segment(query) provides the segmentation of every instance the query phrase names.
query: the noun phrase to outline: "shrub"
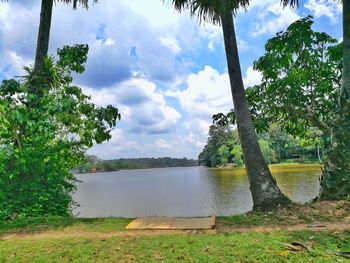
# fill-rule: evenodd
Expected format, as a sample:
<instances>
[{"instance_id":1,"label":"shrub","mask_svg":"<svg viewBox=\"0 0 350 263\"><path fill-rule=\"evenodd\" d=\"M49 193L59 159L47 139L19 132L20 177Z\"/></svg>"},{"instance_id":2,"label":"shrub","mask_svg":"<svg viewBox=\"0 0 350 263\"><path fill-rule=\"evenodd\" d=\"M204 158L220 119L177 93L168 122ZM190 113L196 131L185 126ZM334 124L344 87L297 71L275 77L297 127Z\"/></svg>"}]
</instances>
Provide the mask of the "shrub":
<instances>
[{"instance_id":1,"label":"shrub","mask_svg":"<svg viewBox=\"0 0 350 263\"><path fill-rule=\"evenodd\" d=\"M59 58L57 62L53 57L46 57L43 69L37 70L32 67L25 67L26 75L22 78L3 81L0 88L0 219L7 220L40 216L57 215L65 216L70 214L74 204L71 195L75 188L75 179L70 170L83 161L85 151L95 143L101 143L111 138L110 132L120 117L117 109L110 105L104 108L97 106L90 102L90 97L83 94L80 88L72 85L72 72L82 73L87 57L88 45L76 45L72 47L66 46L58 51Z\"/></svg>"}]
</instances>

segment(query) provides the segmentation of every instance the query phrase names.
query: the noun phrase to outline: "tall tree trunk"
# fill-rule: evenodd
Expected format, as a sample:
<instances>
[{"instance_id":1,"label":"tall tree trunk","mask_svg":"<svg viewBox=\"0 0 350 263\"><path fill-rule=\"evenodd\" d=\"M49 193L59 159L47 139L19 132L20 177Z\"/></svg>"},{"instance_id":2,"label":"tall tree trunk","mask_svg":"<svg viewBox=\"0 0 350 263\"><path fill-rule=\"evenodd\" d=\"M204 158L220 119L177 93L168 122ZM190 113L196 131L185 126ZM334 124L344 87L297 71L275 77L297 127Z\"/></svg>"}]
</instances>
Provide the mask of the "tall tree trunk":
<instances>
[{"instance_id":1,"label":"tall tree trunk","mask_svg":"<svg viewBox=\"0 0 350 263\"><path fill-rule=\"evenodd\" d=\"M342 84L342 88L345 93L346 91L348 98L350 95L350 0L343 0L343 67Z\"/></svg>"},{"instance_id":2,"label":"tall tree trunk","mask_svg":"<svg viewBox=\"0 0 350 263\"><path fill-rule=\"evenodd\" d=\"M37 45L35 59L35 68L38 69L42 68L44 59L48 52L49 42L50 33L51 21L53 4L53 0L42 0L41 5L40 21L37 41Z\"/></svg>"},{"instance_id":3,"label":"tall tree trunk","mask_svg":"<svg viewBox=\"0 0 350 263\"><path fill-rule=\"evenodd\" d=\"M329 156L325 166L321 180L320 199L331 200L346 199L350 199L350 0L343 0L343 59L342 84L338 108L338 117L335 122L335 125L333 129L333 137L331 149L327 156Z\"/></svg>"},{"instance_id":4,"label":"tall tree trunk","mask_svg":"<svg viewBox=\"0 0 350 263\"><path fill-rule=\"evenodd\" d=\"M234 26L233 17L230 12L223 12L221 17L225 46L228 67L228 71L230 79L231 89L238 130L244 157L245 164L250 184L250 188L252 195L254 205L253 209L258 210L267 210L272 209L279 205L284 205L290 203L290 201L279 189L265 161L259 145L257 136L254 129L251 116L246 98L241 72Z\"/></svg>"}]
</instances>

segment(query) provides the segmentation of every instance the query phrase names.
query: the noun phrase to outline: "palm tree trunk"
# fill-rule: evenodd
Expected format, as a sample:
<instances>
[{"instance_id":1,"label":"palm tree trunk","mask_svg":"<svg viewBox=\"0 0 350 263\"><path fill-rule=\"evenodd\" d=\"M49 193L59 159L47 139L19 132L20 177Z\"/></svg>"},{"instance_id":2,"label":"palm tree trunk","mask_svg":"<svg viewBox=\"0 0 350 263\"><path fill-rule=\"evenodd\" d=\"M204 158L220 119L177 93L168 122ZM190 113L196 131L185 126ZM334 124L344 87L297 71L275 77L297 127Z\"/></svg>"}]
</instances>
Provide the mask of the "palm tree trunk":
<instances>
[{"instance_id":1,"label":"palm tree trunk","mask_svg":"<svg viewBox=\"0 0 350 263\"><path fill-rule=\"evenodd\" d=\"M343 0L343 68L342 83L342 87L343 91L347 93L347 96L350 97L350 1L348 0Z\"/></svg>"},{"instance_id":2,"label":"palm tree trunk","mask_svg":"<svg viewBox=\"0 0 350 263\"><path fill-rule=\"evenodd\" d=\"M253 209L260 210L267 210L272 209L279 205L284 205L291 202L288 198L282 194L270 172L270 171L263 157L253 125L251 116L246 98L241 72L233 18L231 12L224 12L221 16L225 47L233 101L235 114L236 116L239 135L243 151L246 169L250 184L250 188L252 195L254 205Z\"/></svg>"},{"instance_id":3,"label":"palm tree trunk","mask_svg":"<svg viewBox=\"0 0 350 263\"><path fill-rule=\"evenodd\" d=\"M35 59L35 68L38 69L42 68L44 60L44 57L47 55L48 51L50 33L51 21L53 4L53 0L42 0L41 5L40 21L37 42L36 54Z\"/></svg>"}]
</instances>

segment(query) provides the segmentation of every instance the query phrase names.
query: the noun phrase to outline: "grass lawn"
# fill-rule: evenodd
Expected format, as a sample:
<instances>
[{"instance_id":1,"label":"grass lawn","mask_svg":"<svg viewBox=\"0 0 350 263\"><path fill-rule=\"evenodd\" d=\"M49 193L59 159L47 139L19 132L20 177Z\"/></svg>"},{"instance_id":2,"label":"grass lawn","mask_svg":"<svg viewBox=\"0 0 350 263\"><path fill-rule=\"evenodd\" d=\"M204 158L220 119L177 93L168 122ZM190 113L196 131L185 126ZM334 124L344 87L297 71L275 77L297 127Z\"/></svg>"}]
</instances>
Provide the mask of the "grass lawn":
<instances>
[{"instance_id":1,"label":"grass lawn","mask_svg":"<svg viewBox=\"0 0 350 263\"><path fill-rule=\"evenodd\" d=\"M278 226L286 226L324 222L339 224L350 224L350 202L321 202L301 206L297 205L271 213L249 213L245 215L218 218L216 231L180 231L176 232L158 231L138 232L124 229L132 219L114 218L90 219L79 219L55 217L12 222L7 224L0 224L0 262L131 262L333 262L349 262L349 260L334 254L338 251L350 251L350 232L326 231L320 231L314 232L309 230L289 231L255 232L249 227ZM293 253L287 250L281 243L290 243L294 241L307 245L311 250ZM238 228L245 228L245 232L237 233Z\"/></svg>"},{"instance_id":2,"label":"grass lawn","mask_svg":"<svg viewBox=\"0 0 350 263\"><path fill-rule=\"evenodd\" d=\"M12 233L37 233L47 231L70 231L93 232L100 232L104 233L108 232L121 230L125 230L126 226L132 221L132 219L122 218L77 218L55 217L51 217L47 218L37 218L30 220L22 220L13 222L6 224L0 224L0 238L1 234Z\"/></svg>"},{"instance_id":3,"label":"grass lawn","mask_svg":"<svg viewBox=\"0 0 350 263\"><path fill-rule=\"evenodd\" d=\"M334 251L350 251L350 233L309 232L305 231L297 232L279 232L266 233L214 234L143 236L126 236L106 238L47 238L41 239L31 238L0 240L0 262L180 262L283 262L348 262L348 260L335 255ZM301 242L311 247L311 251L292 253L286 250L279 242L288 243L293 241Z\"/></svg>"},{"instance_id":4,"label":"grass lawn","mask_svg":"<svg viewBox=\"0 0 350 263\"><path fill-rule=\"evenodd\" d=\"M256 212L250 212L246 214L230 216L220 217L217 220L219 224L234 227L244 227L263 226L267 225L274 226L276 225L281 226L289 226L299 224L314 224L327 222L328 223L350 223L350 201L343 201L333 202L323 201L321 202L315 202L302 205L294 204L286 208L273 212L268 213Z\"/></svg>"}]
</instances>

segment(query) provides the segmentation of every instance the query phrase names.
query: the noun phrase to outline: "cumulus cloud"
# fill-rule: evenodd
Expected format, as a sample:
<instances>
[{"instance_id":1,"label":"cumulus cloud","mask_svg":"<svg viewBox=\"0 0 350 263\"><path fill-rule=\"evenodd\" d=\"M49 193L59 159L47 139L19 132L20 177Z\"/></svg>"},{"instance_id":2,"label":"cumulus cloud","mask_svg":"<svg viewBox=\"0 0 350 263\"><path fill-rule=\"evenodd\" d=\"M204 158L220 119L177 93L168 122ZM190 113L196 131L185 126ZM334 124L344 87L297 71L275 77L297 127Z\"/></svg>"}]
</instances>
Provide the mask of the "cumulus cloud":
<instances>
[{"instance_id":1,"label":"cumulus cloud","mask_svg":"<svg viewBox=\"0 0 350 263\"><path fill-rule=\"evenodd\" d=\"M160 40L161 44L168 48L174 53L177 54L181 51L181 48L180 48L177 40L173 38L161 37Z\"/></svg>"},{"instance_id":2,"label":"cumulus cloud","mask_svg":"<svg viewBox=\"0 0 350 263\"><path fill-rule=\"evenodd\" d=\"M298 14L296 9L289 8L285 8L281 5L280 1L271 0L263 1L257 0L253 0L250 5L248 10L248 14L254 14L256 17L254 24L254 29L249 34L254 37L265 34L274 34L279 31L284 29L290 24L300 18Z\"/></svg>"},{"instance_id":3,"label":"cumulus cloud","mask_svg":"<svg viewBox=\"0 0 350 263\"><path fill-rule=\"evenodd\" d=\"M132 11L141 16L147 19L148 22L152 24L152 26L159 28L160 27L170 26L176 23L181 15L177 12L174 9L171 5L171 1L167 0L160 4L159 0L147 0L146 6L144 0L132 0L134 1L126 0L121 0L122 4L129 7Z\"/></svg>"},{"instance_id":4,"label":"cumulus cloud","mask_svg":"<svg viewBox=\"0 0 350 263\"><path fill-rule=\"evenodd\" d=\"M205 144L206 145L209 128L212 123L211 116L207 116L207 118L200 118L192 117L184 122L182 125L184 129L182 130L187 131L182 136L178 136L177 141L182 143L181 147L185 150L187 149L188 152L192 152L196 153L195 159L202 150Z\"/></svg>"},{"instance_id":5,"label":"cumulus cloud","mask_svg":"<svg viewBox=\"0 0 350 263\"><path fill-rule=\"evenodd\" d=\"M165 93L169 96L174 96L178 98L183 108L187 111L190 116L196 117L200 116L206 119L213 114L219 112L225 112L232 108L232 99L231 97L229 79L227 73L221 74L216 70L209 66L207 66L196 74L190 74L187 80L187 89L173 93Z\"/></svg>"},{"instance_id":6,"label":"cumulus cloud","mask_svg":"<svg viewBox=\"0 0 350 263\"><path fill-rule=\"evenodd\" d=\"M219 112L226 112L232 108L232 101L228 76L225 71L226 65L221 27L205 23L201 25L185 11L180 14L174 11L170 1L148 0L146 5L144 0L104 0L86 10L81 8L73 12L71 5L65 5L59 2L54 6L50 42L49 54L55 54L57 48L78 43L88 43L89 53L85 74L74 77L76 84L84 87L85 92L91 95L94 102L99 105L113 104L120 110L122 117L117 129L113 130L111 142L93 147L90 151L102 158L169 156L196 158L206 142L212 114ZM22 74L21 66L33 63L40 12L40 1L11 0L0 4L0 79ZM243 69L245 87L259 83L261 75L250 67L255 55L261 51L265 35L275 33L299 18L297 11L280 7L280 0L252 0L248 12L237 17L237 24L244 20L244 26L237 27L237 39L240 52L246 52L241 58ZM337 20L339 6L331 1L326 2L310 0L305 6L313 11L316 17L328 17L332 23ZM324 11L323 6L328 6L329 11ZM244 19L250 20L248 24Z\"/></svg>"},{"instance_id":7,"label":"cumulus cloud","mask_svg":"<svg viewBox=\"0 0 350 263\"><path fill-rule=\"evenodd\" d=\"M129 132L137 134L159 134L168 133L174 131L177 123L181 117L180 113L174 108L168 105L163 95L156 90L155 84L145 79L136 79L138 78L128 80L111 87L99 89L85 88L84 89L86 93L91 95L93 101L98 105L104 106L108 104L112 104L119 108L122 118L122 123L126 125Z\"/></svg>"},{"instance_id":8,"label":"cumulus cloud","mask_svg":"<svg viewBox=\"0 0 350 263\"><path fill-rule=\"evenodd\" d=\"M112 137L110 141L107 143L96 145L92 148L88 150L88 154L97 156L103 159L110 159L123 158L134 157L138 153L140 157L141 152L140 149L142 149L141 145L137 142L128 138L121 129L114 129L111 133Z\"/></svg>"},{"instance_id":9,"label":"cumulus cloud","mask_svg":"<svg viewBox=\"0 0 350 263\"><path fill-rule=\"evenodd\" d=\"M154 141L154 145L160 148L161 149L172 149L173 147L163 139L157 139Z\"/></svg>"},{"instance_id":10,"label":"cumulus cloud","mask_svg":"<svg viewBox=\"0 0 350 263\"><path fill-rule=\"evenodd\" d=\"M172 35L165 35L164 30L155 30L145 18L134 13L128 6L116 1L104 1L98 4L90 6L89 11L81 8L73 12L71 5L58 4L54 6L50 42L50 54L56 54L56 49L68 44L85 43L89 44L89 56L86 68L86 74L77 77L77 83L98 88L121 82L132 77L134 60L130 55L130 51L134 46L137 51L137 68L152 81L164 82L168 85L177 81L181 74L187 74L186 67L176 56L179 51L179 45ZM33 61L35 51L40 9L39 1L28 6L16 4L16 0L1 4L0 29L0 44L1 50L7 50L15 53L24 60ZM172 52L168 52L170 46Z\"/></svg>"},{"instance_id":11,"label":"cumulus cloud","mask_svg":"<svg viewBox=\"0 0 350 263\"><path fill-rule=\"evenodd\" d=\"M246 88L252 86L260 84L262 80L262 76L261 72L254 70L253 67L248 67L246 71L246 76L243 80L244 84Z\"/></svg>"},{"instance_id":12,"label":"cumulus cloud","mask_svg":"<svg viewBox=\"0 0 350 263\"><path fill-rule=\"evenodd\" d=\"M309 0L304 6L312 12L314 17L317 18L324 16L328 18L330 20L331 24L335 24L339 21L339 16L342 12L342 5L336 1L315 0Z\"/></svg>"}]
</instances>

